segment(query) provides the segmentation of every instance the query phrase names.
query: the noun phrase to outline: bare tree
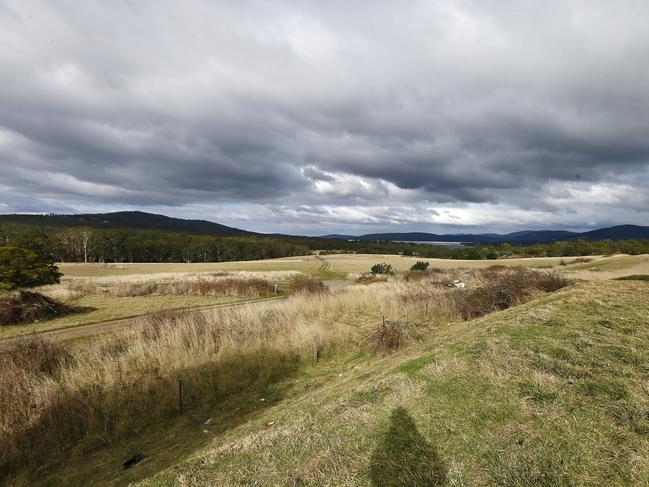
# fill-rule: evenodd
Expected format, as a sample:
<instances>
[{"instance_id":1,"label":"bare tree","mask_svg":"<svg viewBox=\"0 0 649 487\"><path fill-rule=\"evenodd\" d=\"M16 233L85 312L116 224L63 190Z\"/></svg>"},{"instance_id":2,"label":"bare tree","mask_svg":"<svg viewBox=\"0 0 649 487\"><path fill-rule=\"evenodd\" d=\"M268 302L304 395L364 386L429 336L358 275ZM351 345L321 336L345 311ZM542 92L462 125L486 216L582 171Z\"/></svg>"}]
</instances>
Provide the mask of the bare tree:
<instances>
[{"instance_id":1,"label":"bare tree","mask_svg":"<svg viewBox=\"0 0 649 487\"><path fill-rule=\"evenodd\" d=\"M68 228L58 233L57 237L61 245L64 249L67 256L73 258L70 260L76 261L76 260L80 253L80 250L78 244L78 239L76 233L76 229Z\"/></svg>"},{"instance_id":2,"label":"bare tree","mask_svg":"<svg viewBox=\"0 0 649 487\"><path fill-rule=\"evenodd\" d=\"M89 262L88 261L89 244L93 233L91 228L87 227L81 227L77 228L69 228L64 230L58 234L58 239L66 249L69 255L73 256L75 259L82 256L85 263Z\"/></svg>"},{"instance_id":3,"label":"bare tree","mask_svg":"<svg viewBox=\"0 0 649 487\"><path fill-rule=\"evenodd\" d=\"M90 239L93 233L91 227L81 227L78 232L79 237L79 241L83 252L84 258L84 262L87 263L88 261L88 247Z\"/></svg>"}]
</instances>

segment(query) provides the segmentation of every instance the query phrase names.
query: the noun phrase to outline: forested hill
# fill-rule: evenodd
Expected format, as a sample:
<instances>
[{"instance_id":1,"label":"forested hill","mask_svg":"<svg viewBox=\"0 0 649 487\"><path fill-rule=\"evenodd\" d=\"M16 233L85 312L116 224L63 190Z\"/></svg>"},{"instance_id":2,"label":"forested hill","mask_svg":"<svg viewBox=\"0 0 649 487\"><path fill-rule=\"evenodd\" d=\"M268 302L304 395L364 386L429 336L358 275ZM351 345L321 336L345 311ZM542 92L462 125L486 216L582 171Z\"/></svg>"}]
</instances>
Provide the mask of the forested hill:
<instances>
[{"instance_id":1,"label":"forested hill","mask_svg":"<svg viewBox=\"0 0 649 487\"><path fill-rule=\"evenodd\" d=\"M139 212L113 213L88 215L0 215L0 245L25 248L57 262L214 262L264 259L311 254L311 252L415 255L423 258L494 259L516 256L527 257L601 255L619 253L636 254L649 253L649 240L631 239L618 240L607 236L611 235L610 229L600 230L585 238L543 243L474 242L470 245L461 245L454 247L384 241L340 238L306 237L257 234L206 221L184 220ZM635 235L635 228L626 228L626 235Z\"/></svg>"},{"instance_id":2,"label":"forested hill","mask_svg":"<svg viewBox=\"0 0 649 487\"><path fill-rule=\"evenodd\" d=\"M82 226L99 229L109 229L124 228L148 230L162 230L183 233L220 236L233 235L255 235L255 233L204 220L188 220L137 211L124 211L120 212L97 214L82 214L68 215L48 214L44 215L22 214L0 215L0 224L16 224L59 228L78 227Z\"/></svg>"},{"instance_id":3,"label":"forested hill","mask_svg":"<svg viewBox=\"0 0 649 487\"><path fill-rule=\"evenodd\" d=\"M427 242L457 242L487 244L494 244L507 243L524 245L528 244L549 243L561 241L582 240L593 242L607 239L616 241L636 239L649 239L649 226L621 225L581 233L557 230L521 231L502 235L498 234L437 234L417 232L403 233L388 233L368 234L357 236L342 236L332 235L331 238L341 238L374 241L404 241Z\"/></svg>"}]
</instances>

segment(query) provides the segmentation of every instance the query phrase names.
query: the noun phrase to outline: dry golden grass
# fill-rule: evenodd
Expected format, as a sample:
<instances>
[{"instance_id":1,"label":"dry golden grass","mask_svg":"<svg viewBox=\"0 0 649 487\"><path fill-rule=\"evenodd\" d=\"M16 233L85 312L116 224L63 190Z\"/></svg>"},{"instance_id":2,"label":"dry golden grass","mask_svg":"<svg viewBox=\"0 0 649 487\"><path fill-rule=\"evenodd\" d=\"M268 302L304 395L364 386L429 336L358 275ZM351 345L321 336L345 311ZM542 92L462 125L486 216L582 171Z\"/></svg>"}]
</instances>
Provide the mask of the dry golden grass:
<instances>
[{"instance_id":1,"label":"dry golden grass","mask_svg":"<svg viewBox=\"0 0 649 487\"><path fill-rule=\"evenodd\" d=\"M464 268L468 269L489 267L495 261L487 260L468 260L434 259L377 254L333 254L320 257L311 256L295 257L257 261L226 262L220 263L194 263L190 264L172 263L78 264L63 263L58 265L66 278L78 277L95 278L115 276L120 277L138 276L137 280L148 274L191 274L222 271L231 272L241 271L256 272L296 271L307 274L317 275L324 261L332 272L345 273L358 273L369 272L372 265L378 262L386 262L398 271L406 271L419 260L428 261L432 267L447 269ZM547 257L549 258L523 258L498 260L497 264L531 267L550 267L559 265L562 259L569 262L575 258ZM609 257L595 256L587 256L595 262Z\"/></svg>"},{"instance_id":2,"label":"dry golden grass","mask_svg":"<svg viewBox=\"0 0 649 487\"><path fill-rule=\"evenodd\" d=\"M0 339L127 318L168 309L186 309L203 307L256 298L269 294L275 294L275 283L280 291L294 277L303 275L299 271L216 271L192 273L169 273L135 274L128 276L109 276L93 278L75 277L65 277L60 284L40 287L38 291L71 307L86 309L84 313L77 313L50 320L9 327L0 327Z\"/></svg>"},{"instance_id":3,"label":"dry golden grass","mask_svg":"<svg viewBox=\"0 0 649 487\"><path fill-rule=\"evenodd\" d=\"M140 325L106 339L97 340L65 352L65 359L57 359L58 350L37 342L28 342L14 355L6 355L0 393L0 431L4 448L0 458L0 466L7 471L27 463L34 465L51 459L52 452L109 445L155 420L177 416L179 380L183 383L187 405L208 404L256 382L271 380L278 372L297 368L353 342L365 349L364 340L377 321L390 320L389 330L384 326L371 335L375 350L393 350L426 330L418 324L439 324L458 319L465 310L457 296L471 296L469 291L440 287L433 279L410 282L393 280L388 282L348 288L339 292L298 293L280 303L201 312L164 312L140 318ZM544 273L520 269L497 273L483 270L482 279L493 288L504 276L522 286L530 284L532 274L539 282ZM19 356L25 349L33 356L26 362Z\"/></svg>"},{"instance_id":4,"label":"dry golden grass","mask_svg":"<svg viewBox=\"0 0 649 487\"><path fill-rule=\"evenodd\" d=\"M251 383L272 376L275 371L297 366L346 343L358 336L359 330L385 314L400 319L430 319L434 313L419 304L404 308L399 297L404 288L402 283L389 283L342 292L293 297L279 304L210 311L206 313L166 313L143 318L140 326L109 339L99 340L71 350L64 366L49 369L44 374L37 358L25 365L7 365L3 377L0 407L0 430L3 446L1 463L5 470L26 463L38 464L51 456L53 451L66 451L74 447L90 448L110 444L117 439L127 436L151 420L176 415L178 379L183 381L189 404L209 402Z\"/></svg>"},{"instance_id":5,"label":"dry golden grass","mask_svg":"<svg viewBox=\"0 0 649 487\"><path fill-rule=\"evenodd\" d=\"M258 272L295 271L311 274L316 272L322 263L312 256L260 260L212 263L138 263L103 264L95 263L61 263L57 265L66 277L94 277L125 276L155 274L197 273L225 271L230 272L237 271Z\"/></svg>"},{"instance_id":6,"label":"dry golden grass","mask_svg":"<svg viewBox=\"0 0 649 487\"><path fill-rule=\"evenodd\" d=\"M300 271L290 270L282 271L220 271L198 272L170 272L143 274L131 274L119 276L79 277L72 277L65 275L60 284L40 287L39 291L56 299L71 299L90 294L115 294L114 290L124 286L132 286L150 284L190 283L200 281L214 281L228 279L259 279L274 282L281 282L288 281L300 275Z\"/></svg>"},{"instance_id":7,"label":"dry golden grass","mask_svg":"<svg viewBox=\"0 0 649 487\"><path fill-rule=\"evenodd\" d=\"M493 260L465 260L443 259L431 259L419 257L409 257L393 255L371 254L337 254L325 256L326 261L330 264L331 270L335 272L361 273L368 272L373 264L384 262L392 266L395 271L405 271L409 269L418 261L428 261L431 268L437 268L445 270L470 269L479 269L488 267L495 264L510 266L537 267L551 267L559 265L562 259L561 257L507 259ZM588 256L595 261L599 260L601 256Z\"/></svg>"}]
</instances>

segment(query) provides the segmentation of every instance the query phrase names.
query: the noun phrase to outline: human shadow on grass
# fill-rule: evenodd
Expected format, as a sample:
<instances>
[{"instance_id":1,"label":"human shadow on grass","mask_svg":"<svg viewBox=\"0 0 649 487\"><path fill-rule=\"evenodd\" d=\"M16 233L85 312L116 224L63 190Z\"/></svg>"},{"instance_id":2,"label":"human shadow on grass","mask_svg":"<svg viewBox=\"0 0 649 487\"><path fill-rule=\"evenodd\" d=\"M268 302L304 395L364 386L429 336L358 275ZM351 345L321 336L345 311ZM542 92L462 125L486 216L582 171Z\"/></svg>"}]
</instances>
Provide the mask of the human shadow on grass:
<instances>
[{"instance_id":1,"label":"human shadow on grass","mask_svg":"<svg viewBox=\"0 0 649 487\"><path fill-rule=\"evenodd\" d=\"M392 410L390 427L383 435L381 442L373 452L370 464L370 476L372 483L375 487L432 487L445 485L447 477L447 468L438 453L436 447L428 442L418 431L415 423L405 408L399 407Z\"/></svg>"}]
</instances>

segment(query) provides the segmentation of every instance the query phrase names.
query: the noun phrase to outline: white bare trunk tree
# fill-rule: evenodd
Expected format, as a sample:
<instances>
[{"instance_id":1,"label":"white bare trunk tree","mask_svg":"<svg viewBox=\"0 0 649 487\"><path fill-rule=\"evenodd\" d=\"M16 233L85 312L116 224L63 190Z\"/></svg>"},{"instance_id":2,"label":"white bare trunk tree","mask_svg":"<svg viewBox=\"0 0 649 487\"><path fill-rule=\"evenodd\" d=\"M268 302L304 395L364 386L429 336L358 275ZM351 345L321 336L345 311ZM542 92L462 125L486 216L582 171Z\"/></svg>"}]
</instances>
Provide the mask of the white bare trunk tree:
<instances>
[{"instance_id":1,"label":"white bare trunk tree","mask_svg":"<svg viewBox=\"0 0 649 487\"><path fill-rule=\"evenodd\" d=\"M83 227L79 229L79 241L83 252L84 258L84 262L87 263L88 261L88 248L90 239L92 236L92 230L88 227Z\"/></svg>"}]
</instances>

